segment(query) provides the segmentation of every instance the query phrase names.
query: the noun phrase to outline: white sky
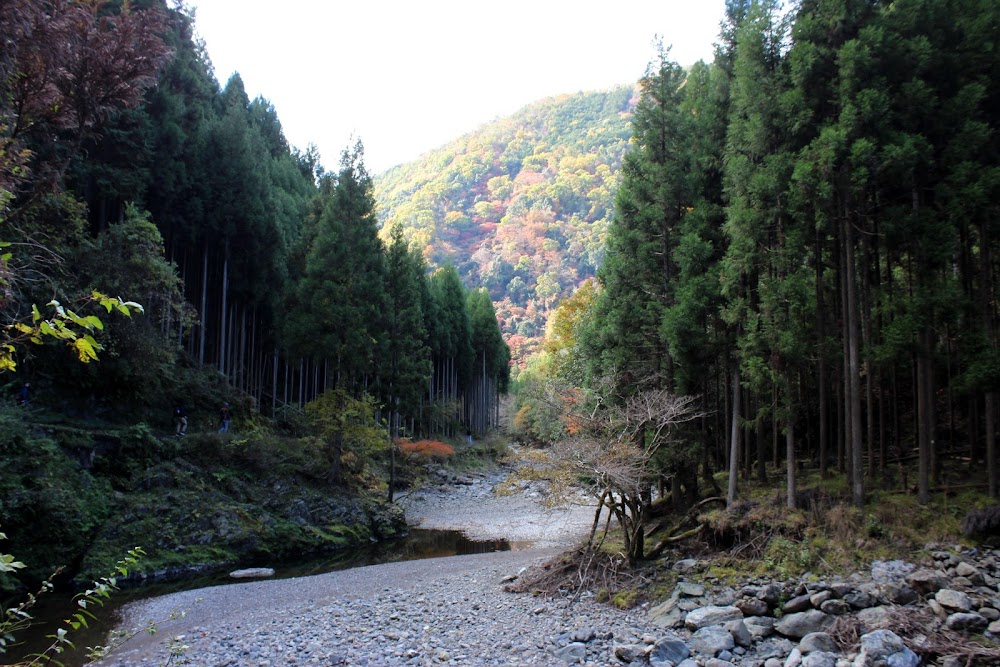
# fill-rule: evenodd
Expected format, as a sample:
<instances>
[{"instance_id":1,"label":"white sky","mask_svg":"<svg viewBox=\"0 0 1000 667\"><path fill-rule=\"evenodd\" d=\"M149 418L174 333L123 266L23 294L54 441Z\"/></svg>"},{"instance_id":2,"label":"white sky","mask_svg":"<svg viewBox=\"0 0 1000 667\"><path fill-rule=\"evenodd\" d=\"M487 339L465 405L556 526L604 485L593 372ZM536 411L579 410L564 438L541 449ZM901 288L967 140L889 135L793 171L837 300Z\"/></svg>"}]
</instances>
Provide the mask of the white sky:
<instances>
[{"instance_id":1,"label":"white sky","mask_svg":"<svg viewBox=\"0 0 1000 667\"><path fill-rule=\"evenodd\" d=\"M261 94L275 106L289 142L300 148L315 142L327 169L336 169L341 151L359 136L364 144L366 165L373 174L410 160L482 125L544 97L634 83L655 53L652 39L659 34L680 65L711 59L724 9L724 0L416 0L266 0L186 0L196 11L196 23L223 86L233 72L238 70L251 98Z\"/></svg>"}]
</instances>

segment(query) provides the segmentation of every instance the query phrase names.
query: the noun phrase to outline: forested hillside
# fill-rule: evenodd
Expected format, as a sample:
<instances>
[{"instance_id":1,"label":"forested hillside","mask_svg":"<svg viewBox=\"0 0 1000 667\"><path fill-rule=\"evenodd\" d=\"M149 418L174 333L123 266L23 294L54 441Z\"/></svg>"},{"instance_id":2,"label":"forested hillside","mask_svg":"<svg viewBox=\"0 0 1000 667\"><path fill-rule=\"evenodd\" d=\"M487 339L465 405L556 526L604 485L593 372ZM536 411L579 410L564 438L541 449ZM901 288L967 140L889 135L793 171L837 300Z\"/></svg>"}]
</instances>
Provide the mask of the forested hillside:
<instances>
[{"instance_id":1,"label":"forested hillside","mask_svg":"<svg viewBox=\"0 0 1000 667\"><path fill-rule=\"evenodd\" d=\"M789 508L797 506L800 462L813 463L821 474L846 473L850 502L861 508L873 489L914 489L922 505L949 489L978 487L997 497L998 279L1000 177L998 3L972 0L933 0L849 3L808 0L786 14L777 0L729 1L717 59L684 71L662 51L644 80L634 116L634 149L626 157L600 280L560 307L533 376L585 388L585 394L564 388L564 408L574 419L552 412L552 395L522 401L517 425L541 438L570 434L618 462L604 479L626 517L643 511L637 490L657 479L672 481L675 501L696 496L700 478L712 482L710 471L729 467L729 506L734 504L744 479L782 476ZM695 397L685 412L697 418L672 438L664 435L662 392ZM639 482L629 475L616 455L642 466ZM630 446L608 451L614 439L626 439Z\"/></svg>"},{"instance_id":2,"label":"forested hillside","mask_svg":"<svg viewBox=\"0 0 1000 667\"><path fill-rule=\"evenodd\" d=\"M598 269L602 259L622 162L631 132L629 122L635 101L633 88L623 87L605 91L564 95L537 102L508 117L494 121L412 162L390 170L376 179L375 193L385 230L397 225L431 265L454 264L466 285L480 285L488 289L515 357L522 361L536 345L551 309Z\"/></svg>"}]
</instances>

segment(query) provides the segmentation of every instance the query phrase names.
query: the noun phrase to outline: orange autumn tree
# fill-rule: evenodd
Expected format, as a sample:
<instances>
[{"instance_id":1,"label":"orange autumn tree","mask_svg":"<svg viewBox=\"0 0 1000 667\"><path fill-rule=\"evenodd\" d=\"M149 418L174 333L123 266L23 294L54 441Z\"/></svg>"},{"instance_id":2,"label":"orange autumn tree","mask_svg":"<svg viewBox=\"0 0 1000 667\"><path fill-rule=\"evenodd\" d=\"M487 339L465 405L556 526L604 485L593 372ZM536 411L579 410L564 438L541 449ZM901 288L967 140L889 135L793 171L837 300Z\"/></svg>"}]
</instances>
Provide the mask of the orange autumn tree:
<instances>
[{"instance_id":1,"label":"orange autumn tree","mask_svg":"<svg viewBox=\"0 0 1000 667\"><path fill-rule=\"evenodd\" d=\"M455 453L454 447L440 441L427 439L415 441L405 438L400 438L395 441L397 446L406 459L416 456L432 460L443 460Z\"/></svg>"}]
</instances>

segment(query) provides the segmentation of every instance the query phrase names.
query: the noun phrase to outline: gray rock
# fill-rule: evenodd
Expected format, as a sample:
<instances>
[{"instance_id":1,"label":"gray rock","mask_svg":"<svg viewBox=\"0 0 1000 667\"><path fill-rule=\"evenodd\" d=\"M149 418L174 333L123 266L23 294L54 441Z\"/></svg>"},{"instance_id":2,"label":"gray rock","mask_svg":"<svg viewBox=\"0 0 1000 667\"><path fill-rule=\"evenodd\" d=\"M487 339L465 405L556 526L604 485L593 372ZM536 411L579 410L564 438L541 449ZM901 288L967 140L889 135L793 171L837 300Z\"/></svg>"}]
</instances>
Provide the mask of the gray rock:
<instances>
[{"instance_id":1,"label":"gray rock","mask_svg":"<svg viewBox=\"0 0 1000 667\"><path fill-rule=\"evenodd\" d=\"M797 648L794 648L791 652L787 657L784 662L784 667L798 667L801 665L803 656Z\"/></svg>"},{"instance_id":2,"label":"gray rock","mask_svg":"<svg viewBox=\"0 0 1000 667\"><path fill-rule=\"evenodd\" d=\"M275 570L271 568L265 568L249 568L232 571L229 576L232 578L262 578L273 577L275 573Z\"/></svg>"},{"instance_id":3,"label":"gray rock","mask_svg":"<svg viewBox=\"0 0 1000 667\"><path fill-rule=\"evenodd\" d=\"M967 612L971 610L972 604L970 597L965 593L949 589L941 589L935 593L934 599L946 609L954 611Z\"/></svg>"},{"instance_id":4,"label":"gray rock","mask_svg":"<svg viewBox=\"0 0 1000 667\"><path fill-rule=\"evenodd\" d=\"M735 605L741 611L745 617L754 616L764 616L769 610L769 606L765 601L757 598L745 598L736 602Z\"/></svg>"},{"instance_id":5,"label":"gray rock","mask_svg":"<svg viewBox=\"0 0 1000 667\"><path fill-rule=\"evenodd\" d=\"M839 655L837 653L821 651L817 651L804 656L802 660L802 667L836 667Z\"/></svg>"},{"instance_id":6,"label":"gray rock","mask_svg":"<svg viewBox=\"0 0 1000 667\"><path fill-rule=\"evenodd\" d=\"M838 652L838 646L830 635L824 632L815 632L804 636L799 644L798 648L804 656L817 651L830 652Z\"/></svg>"},{"instance_id":7,"label":"gray rock","mask_svg":"<svg viewBox=\"0 0 1000 667\"><path fill-rule=\"evenodd\" d=\"M995 635L1000 634L1000 620L994 621L990 623L987 629L990 633L995 634Z\"/></svg>"},{"instance_id":8,"label":"gray rock","mask_svg":"<svg viewBox=\"0 0 1000 667\"><path fill-rule=\"evenodd\" d=\"M619 645L615 646L614 651L615 657L622 662L627 663L631 663L638 660L642 660L645 656L648 647L644 645L627 644L625 645Z\"/></svg>"},{"instance_id":9,"label":"gray rock","mask_svg":"<svg viewBox=\"0 0 1000 667\"><path fill-rule=\"evenodd\" d=\"M678 595L688 597L703 597L706 592L705 586L703 585L691 582L679 582L677 585L675 590Z\"/></svg>"},{"instance_id":10,"label":"gray rock","mask_svg":"<svg viewBox=\"0 0 1000 667\"><path fill-rule=\"evenodd\" d=\"M965 667L967 661L963 658L958 656L945 656L941 661L941 667Z\"/></svg>"},{"instance_id":11,"label":"gray rock","mask_svg":"<svg viewBox=\"0 0 1000 667\"><path fill-rule=\"evenodd\" d=\"M966 590L972 588L974 585L971 579L964 577L957 576L952 579L950 584L951 588L959 590Z\"/></svg>"},{"instance_id":12,"label":"gray rock","mask_svg":"<svg viewBox=\"0 0 1000 667\"><path fill-rule=\"evenodd\" d=\"M782 667L783 662L777 658L772 657L767 659L764 663L764 667Z\"/></svg>"},{"instance_id":13,"label":"gray rock","mask_svg":"<svg viewBox=\"0 0 1000 667\"><path fill-rule=\"evenodd\" d=\"M732 662L719 658L711 658L705 662L705 667L736 667Z\"/></svg>"},{"instance_id":14,"label":"gray rock","mask_svg":"<svg viewBox=\"0 0 1000 667\"><path fill-rule=\"evenodd\" d=\"M906 583L920 595L926 595L935 593L939 590L947 586L947 580L945 576L938 571L927 568L921 568L907 575L905 579Z\"/></svg>"},{"instance_id":15,"label":"gray rock","mask_svg":"<svg viewBox=\"0 0 1000 667\"><path fill-rule=\"evenodd\" d=\"M855 591L844 595L843 600L853 608L856 609L866 609L877 605L877 600L873 595L865 591Z\"/></svg>"},{"instance_id":16,"label":"gray rock","mask_svg":"<svg viewBox=\"0 0 1000 667\"><path fill-rule=\"evenodd\" d=\"M835 616L844 615L850 613L851 609L850 605L846 601L837 599L830 599L822 603L820 610L825 613Z\"/></svg>"},{"instance_id":17,"label":"gray rock","mask_svg":"<svg viewBox=\"0 0 1000 667\"><path fill-rule=\"evenodd\" d=\"M692 571L697 567L698 563L697 559L684 559L674 563L672 570L678 573L686 573Z\"/></svg>"},{"instance_id":18,"label":"gray rock","mask_svg":"<svg viewBox=\"0 0 1000 667\"><path fill-rule=\"evenodd\" d=\"M783 617L775 623L774 629L779 633L787 637L801 638L810 633L825 631L833 622L833 617L819 610L810 610L803 612L790 614Z\"/></svg>"},{"instance_id":19,"label":"gray rock","mask_svg":"<svg viewBox=\"0 0 1000 667\"><path fill-rule=\"evenodd\" d=\"M772 658L780 658L782 661L794 651L796 650L796 646L788 639L779 637L772 637L760 641L755 645L754 652L756 661L765 660Z\"/></svg>"},{"instance_id":20,"label":"gray rock","mask_svg":"<svg viewBox=\"0 0 1000 667\"><path fill-rule=\"evenodd\" d=\"M836 597L841 598L855 591L855 589L853 584L846 582L834 582L830 588Z\"/></svg>"},{"instance_id":21,"label":"gray rock","mask_svg":"<svg viewBox=\"0 0 1000 667\"><path fill-rule=\"evenodd\" d=\"M859 611L856 615L857 620L861 623L863 631L868 632L887 627L889 623L889 614L892 608L885 606L876 606Z\"/></svg>"},{"instance_id":22,"label":"gray rock","mask_svg":"<svg viewBox=\"0 0 1000 667\"><path fill-rule=\"evenodd\" d=\"M887 667L919 667L921 664L921 658L909 648L905 647L902 651L893 654L888 657L886 661Z\"/></svg>"},{"instance_id":23,"label":"gray rock","mask_svg":"<svg viewBox=\"0 0 1000 667\"><path fill-rule=\"evenodd\" d=\"M744 624L753 638L765 638L771 636L774 632L774 626L776 619L769 617L757 616L759 617L750 617L743 619Z\"/></svg>"},{"instance_id":24,"label":"gray rock","mask_svg":"<svg viewBox=\"0 0 1000 667\"><path fill-rule=\"evenodd\" d=\"M696 609L690 612L685 619L685 626L689 629L693 631L703 628L707 626L720 625L728 621L743 619L743 614L738 608L731 606L708 606Z\"/></svg>"},{"instance_id":25,"label":"gray rock","mask_svg":"<svg viewBox=\"0 0 1000 667\"><path fill-rule=\"evenodd\" d=\"M746 625L743 619L726 622L724 626L731 634L736 645L742 647L749 647L752 645L753 637Z\"/></svg>"},{"instance_id":26,"label":"gray rock","mask_svg":"<svg viewBox=\"0 0 1000 667\"><path fill-rule=\"evenodd\" d=\"M687 644L681 640L665 638L660 640L655 643L652 650L649 655L650 664L654 667L665 667L669 665L676 665L689 657L691 652Z\"/></svg>"},{"instance_id":27,"label":"gray rock","mask_svg":"<svg viewBox=\"0 0 1000 667\"><path fill-rule=\"evenodd\" d=\"M782 608L783 613L790 614L804 611L810 609L812 605L809 595L799 595L787 601Z\"/></svg>"},{"instance_id":28,"label":"gray rock","mask_svg":"<svg viewBox=\"0 0 1000 667\"><path fill-rule=\"evenodd\" d=\"M585 661L587 652L585 644L578 642L573 642L559 649L555 652L555 656L567 664L579 664Z\"/></svg>"},{"instance_id":29,"label":"gray rock","mask_svg":"<svg viewBox=\"0 0 1000 667\"><path fill-rule=\"evenodd\" d=\"M948 616L950 612L937 602L935 599L932 598L927 601L928 607L937 617L943 620Z\"/></svg>"},{"instance_id":30,"label":"gray rock","mask_svg":"<svg viewBox=\"0 0 1000 667\"><path fill-rule=\"evenodd\" d=\"M762 587L758 593L757 597L767 603L770 608L776 607L782 598L782 588L777 584L772 583Z\"/></svg>"},{"instance_id":31,"label":"gray rock","mask_svg":"<svg viewBox=\"0 0 1000 667\"><path fill-rule=\"evenodd\" d=\"M916 601L919 597L915 590L904 583L890 583L884 585L883 589L886 599L893 604L903 606Z\"/></svg>"},{"instance_id":32,"label":"gray rock","mask_svg":"<svg viewBox=\"0 0 1000 667\"><path fill-rule=\"evenodd\" d=\"M900 560L894 560L892 561L877 561L873 562L871 570L871 576L873 580L879 583L892 583L902 581L911 572L916 568L913 564Z\"/></svg>"},{"instance_id":33,"label":"gray rock","mask_svg":"<svg viewBox=\"0 0 1000 667\"><path fill-rule=\"evenodd\" d=\"M978 613L989 621L994 621L1000 619L1000 611L993 607L984 607L979 608Z\"/></svg>"},{"instance_id":34,"label":"gray rock","mask_svg":"<svg viewBox=\"0 0 1000 667\"><path fill-rule=\"evenodd\" d=\"M827 601L833 599L834 596L832 591L828 590L824 590L816 593L810 596L809 600L812 607L817 609L821 608L822 604Z\"/></svg>"},{"instance_id":35,"label":"gray rock","mask_svg":"<svg viewBox=\"0 0 1000 667\"><path fill-rule=\"evenodd\" d=\"M860 640L860 650L853 663L853 667L882 667L891 655L902 652L906 647L902 639L890 630L880 629L863 635Z\"/></svg>"},{"instance_id":36,"label":"gray rock","mask_svg":"<svg viewBox=\"0 0 1000 667\"><path fill-rule=\"evenodd\" d=\"M723 650L718 654L717 659L723 661L727 662L731 662L734 658L734 654L728 650Z\"/></svg>"},{"instance_id":37,"label":"gray rock","mask_svg":"<svg viewBox=\"0 0 1000 667\"><path fill-rule=\"evenodd\" d=\"M712 625L710 626L702 627L693 634L690 641L690 648L693 653L711 656L715 656L722 651L734 649L735 645L732 635L722 625Z\"/></svg>"},{"instance_id":38,"label":"gray rock","mask_svg":"<svg viewBox=\"0 0 1000 667\"><path fill-rule=\"evenodd\" d=\"M662 603L651 608L648 613L649 620L658 627L675 628L683 626L684 617L685 615L678 607L678 597L675 590L675 594Z\"/></svg>"},{"instance_id":39,"label":"gray rock","mask_svg":"<svg viewBox=\"0 0 1000 667\"><path fill-rule=\"evenodd\" d=\"M952 630L975 633L979 633L987 629L989 621L978 613L970 612L960 612L949 615L945 621L945 627Z\"/></svg>"},{"instance_id":40,"label":"gray rock","mask_svg":"<svg viewBox=\"0 0 1000 667\"><path fill-rule=\"evenodd\" d=\"M698 662L693 659L689 658L680 663L675 667L699 667Z\"/></svg>"},{"instance_id":41,"label":"gray rock","mask_svg":"<svg viewBox=\"0 0 1000 667\"><path fill-rule=\"evenodd\" d=\"M571 633L568 638L571 643L583 643L585 644L594 640L597 636L597 630L591 627L586 628L580 628Z\"/></svg>"},{"instance_id":42,"label":"gray rock","mask_svg":"<svg viewBox=\"0 0 1000 667\"><path fill-rule=\"evenodd\" d=\"M981 575L978 569L969 563L962 561L956 567L956 574L959 576L969 578L970 580L977 575Z\"/></svg>"}]
</instances>

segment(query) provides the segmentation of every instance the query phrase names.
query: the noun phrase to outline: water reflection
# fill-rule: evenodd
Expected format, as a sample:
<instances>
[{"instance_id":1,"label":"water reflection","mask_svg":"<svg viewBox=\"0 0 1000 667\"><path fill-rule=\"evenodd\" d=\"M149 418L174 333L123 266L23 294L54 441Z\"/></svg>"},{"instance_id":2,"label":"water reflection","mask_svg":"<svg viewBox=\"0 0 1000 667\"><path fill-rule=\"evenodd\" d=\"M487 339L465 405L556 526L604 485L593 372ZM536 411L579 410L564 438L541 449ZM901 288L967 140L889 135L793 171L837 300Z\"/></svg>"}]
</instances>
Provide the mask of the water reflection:
<instances>
[{"instance_id":1,"label":"water reflection","mask_svg":"<svg viewBox=\"0 0 1000 667\"><path fill-rule=\"evenodd\" d=\"M104 644L106 634L120 621L118 610L126 603L181 591L248 581L229 577L228 572L242 567L265 566L275 568L275 578L301 577L375 564L461 555L478 554L530 548L531 542L509 542L505 540L473 541L456 531L412 529L406 537L378 543L369 547L345 550L296 562L277 563L259 562L241 564L213 574L169 581L150 580L115 594L106 606L96 611L97 619L86 629L74 634L73 641L82 649L75 654L62 653L58 659L67 667L81 667L86 664L83 647ZM72 605L72 594L55 592L41 597L32 614L38 623L17 638L25 643L5 655L0 653L0 665L11 664L5 660L38 653L52 642L45 637L54 633Z\"/></svg>"}]
</instances>

